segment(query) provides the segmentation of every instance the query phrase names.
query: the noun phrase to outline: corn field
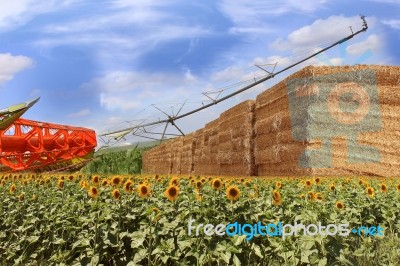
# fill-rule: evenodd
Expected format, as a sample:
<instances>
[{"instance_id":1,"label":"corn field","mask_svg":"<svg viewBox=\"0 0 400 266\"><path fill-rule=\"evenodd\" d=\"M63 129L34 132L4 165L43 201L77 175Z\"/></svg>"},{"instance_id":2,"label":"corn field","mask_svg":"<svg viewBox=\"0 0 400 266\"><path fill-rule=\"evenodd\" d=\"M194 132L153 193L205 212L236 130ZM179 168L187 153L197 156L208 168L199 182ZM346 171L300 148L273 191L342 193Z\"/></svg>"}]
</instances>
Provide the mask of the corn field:
<instances>
[{"instance_id":1,"label":"corn field","mask_svg":"<svg viewBox=\"0 0 400 266\"><path fill-rule=\"evenodd\" d=\"M46 175L28 174L0 174L0 265L7 265L400 265L400 259L400 180L395 178L349 177L325 178L276 178L272 177L256 178L213 176L101 175L69 174ZM350 235L346 237L336 235L320 236L290 236L285 238L256 235L249 241L244 235L229 236L188 234L188 223L192 218L198 224L227 224L235 222L255 224L260 221L264 223L312 223L333 224L348 223L350 227L380 225L384 230L384 236Z\"/></svg>"}]
</instances>

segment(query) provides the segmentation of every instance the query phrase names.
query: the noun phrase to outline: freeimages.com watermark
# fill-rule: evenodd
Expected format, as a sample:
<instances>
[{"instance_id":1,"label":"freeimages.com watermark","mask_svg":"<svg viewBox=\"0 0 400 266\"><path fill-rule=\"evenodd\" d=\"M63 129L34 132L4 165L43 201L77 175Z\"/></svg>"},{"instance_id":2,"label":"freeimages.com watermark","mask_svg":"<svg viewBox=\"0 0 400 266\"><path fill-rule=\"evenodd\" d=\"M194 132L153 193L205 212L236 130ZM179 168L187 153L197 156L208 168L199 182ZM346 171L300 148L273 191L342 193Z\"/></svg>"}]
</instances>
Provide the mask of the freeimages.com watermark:
<instances>
[{"instance_id":1,"label":"freeimages.com watermark","mask_svg":"<svg viewBox=\"0 0 400 266\"><path fill-rule=\"evenodd\" d=\"M284 224L281 222L276 223L262 224L260 221L254 224L247 224L249 223L242 224L237 222L231 223L227 225L223 224L219 224L215 226L212 224L201 224L194 225L195 221L194 219L190 219L188 223L188 235L194 234L198 237L201 233L207 236L217 235L221 236L226 235L232 237L236 235L242 235L246 236L246 240L250 241L253 237L258 235L262 236L277 237L285 238L285 237L302 235L307 236L313 236L317 235L326 236L332 236L337 235L346 237L352 234L360 236L384 236L383 229L380 225L374 226L361 226L350 229L349 224L333 224L323 225L319 222L318 224L310 224L306 225L295 222L294 225L290 224Z\"/></svg>"}]
</instances>

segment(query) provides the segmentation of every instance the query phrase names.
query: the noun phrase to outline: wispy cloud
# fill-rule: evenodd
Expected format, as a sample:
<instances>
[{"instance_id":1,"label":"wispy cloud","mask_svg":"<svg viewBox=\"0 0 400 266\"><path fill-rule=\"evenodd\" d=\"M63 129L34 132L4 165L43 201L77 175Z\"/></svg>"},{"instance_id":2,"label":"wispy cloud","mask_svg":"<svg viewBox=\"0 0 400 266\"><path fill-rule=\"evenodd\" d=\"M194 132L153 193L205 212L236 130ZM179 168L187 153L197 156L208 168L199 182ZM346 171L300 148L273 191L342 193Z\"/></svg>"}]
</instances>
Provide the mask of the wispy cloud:
<instances>
[{"instance_id":1,"label":"wispy cloud","mask_svg":"<svg viewBox=\"0 0 400 266\"><path fill-rule=\"evenodd\" d=\"M313 1L315 0L295 1L291 0L277 1L273 1L255 0L251 1L241 0L234 1L224 0L219 1L219 7L222 13L226 15L236 25L230 29L230 33L250 33L254 34L263 33L268 33L277 28L277 25L264 23L266 17L279 16L288 13L310 13L324 6L327 1L325 0L321 0Z\"/></svg>"},{"instance_id":2,"label":"wispy cloud","mask_svg":"<svg viewBox=\"0 0 400 266\"><path fill-rule=\"evenodd\" d=\"M35 17L39 15L47 13L66 8L82 0L70 0L52 1L30 0L19 0L17 1L0 1L0 31L6 31L14 29L25 24L31 20Z\"/></svg>"},{"instance_id":3,"label":"wispy cloud","mask_svg":"<svg viewBox=\"0 0 400 266\"><path fill-rule=\"evenodd\" d=\"M14 56L8 53L4 54L0 54L0 84L2 84L9 80L14 79L13 78L15 74L28 68L33 66L34 63L32 59L28 57L20 55L16 56Z\"/></svg>"},{"instance_id":4,"label":"wispy cloud","mask_svg":"<svg viewBox=\"0 0 400 266\"><path fill-rule=\"evenodd\" d=\"M392 19L388 20L383 20L382 23L389 26L394 29L399 30L400 30L400 19Z\"/></svg>"},{"instance_id":5,"label":"wispy cloud","mask_svg":"<svg viewBox=\"0 0 400 266\"><path fill-rule=\"evenodd\" d=\"M171 12L171 4L177 4L178 1L134 1L113 1L113 2L105 4L103 9L99 9L91 12L87 15L83 15L75 17L62 23L55 23L46 25L41 31L43 37L33 42L34 45L43 48L52 48L65 45L70 46L85 47L95 54L96 58L102 68L115 67L119 64L121 66L125 62L138 58L155 49L160 44L178 40L189 40L213 34L212 30L201 24L193 22L178 12Z\"/></svg>"},{"instance_id":6,"label":"wispy cloud","mask_svg":"<svg viewBox=\"0 0 400 266\"><path fill-rule=\"evenodd\" d=\"M91 113L90 109L83 109L77 112L73 113L72 113L67 116L70 118L78 118L90 115Z\"/></svg>"}]
</instances>

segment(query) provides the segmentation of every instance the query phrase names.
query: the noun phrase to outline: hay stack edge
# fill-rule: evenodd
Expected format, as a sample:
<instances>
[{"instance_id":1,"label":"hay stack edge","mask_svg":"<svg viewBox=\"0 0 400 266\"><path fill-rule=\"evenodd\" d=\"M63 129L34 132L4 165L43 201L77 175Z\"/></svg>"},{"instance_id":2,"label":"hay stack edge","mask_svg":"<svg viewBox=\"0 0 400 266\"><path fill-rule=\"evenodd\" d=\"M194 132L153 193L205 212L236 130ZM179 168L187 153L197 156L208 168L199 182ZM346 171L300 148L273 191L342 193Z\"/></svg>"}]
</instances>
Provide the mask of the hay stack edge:
<instances>
[{"instance_id":1,"label":"hay stack edge","mask_svg":"<svg viewBox=\"0 0 400 266\"><path fill-rule=\"evenodd\" d=\"M369 175L390 177L400 175L400 66L356 65L354 66L324 66L320 67L308 66L288 77L271 88L258 95L256 99L243 102L222 113L219 118L205 125L205 127L185 136L169 140L144 153L143 158L143 173L152 174L222 175L249 176L328 176Z\"/></svg>"}]
</instances>

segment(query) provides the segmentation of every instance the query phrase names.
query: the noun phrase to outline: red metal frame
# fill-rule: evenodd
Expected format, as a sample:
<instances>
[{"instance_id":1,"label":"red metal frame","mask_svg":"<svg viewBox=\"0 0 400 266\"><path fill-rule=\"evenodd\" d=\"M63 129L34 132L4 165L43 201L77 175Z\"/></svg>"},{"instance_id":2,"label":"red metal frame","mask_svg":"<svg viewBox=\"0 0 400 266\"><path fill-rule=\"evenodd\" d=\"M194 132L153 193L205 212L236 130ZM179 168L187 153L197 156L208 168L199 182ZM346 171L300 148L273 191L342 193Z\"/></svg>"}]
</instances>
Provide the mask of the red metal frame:
<instances>
[{"instance_id":1,"label":"red metal frame","mask_svg":"<svg viewBox=\"0 0 400 266\"><path fill-rule=\"evenodd\" d=\"M19 118L5 130L0 130L0 164L1 164L15 171L31 170L71 160L75 158L83 158L89 156L94 150L97 144L95 131L84 128L28 120Z\"/></svg>"}]
</instances>

